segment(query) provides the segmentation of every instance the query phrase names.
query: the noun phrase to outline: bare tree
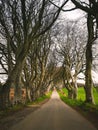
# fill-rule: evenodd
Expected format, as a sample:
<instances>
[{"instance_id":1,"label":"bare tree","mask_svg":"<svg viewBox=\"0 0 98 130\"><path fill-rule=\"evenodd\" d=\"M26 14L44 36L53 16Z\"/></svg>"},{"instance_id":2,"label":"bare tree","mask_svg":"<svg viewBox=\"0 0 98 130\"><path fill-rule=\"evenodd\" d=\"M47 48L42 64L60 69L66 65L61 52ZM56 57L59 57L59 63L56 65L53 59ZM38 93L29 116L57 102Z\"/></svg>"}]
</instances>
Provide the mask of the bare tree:
<instances>
[{"instance_id":1,"label":"bare tree","mask_svg":"<svg viewBox=\"0 0 98 130\"><path fill-rule=\"evenodd\" d=\"M92 87L93 89L92 75L91 71L92 69L92 48L94 35L93 20L92 16L89 14L88 15L87 21L88 35L88 41L86 47L86 73L85 71L86 80L85 88L86 94L86 102L94 103L93 92Z\"/></svg>"},{"instance_id":2,"label":"bare tree","mask_svg":"<svg viewBox=\"0 0 98 130\"><path fill-rule=\"evenodd\" d=\"M5 98L9 103L8 96L10 87L15 87L17 91L19 85L21 72L24 65L25 59L28 53L34 39L37 39L40 35L44 34L47 30L49 30L54 23L58 17L62 8L67 2L69 0L67 0L61 5L59 9L58 9L49 2L49 0L42 0L44 1L39 0L33 1L35 0L29 0L31 1L26 0L22 0L16 1L18 0L10 1L12 0L5 1L7 0L1 0L0 3L0 22L1 34L5 36L8 45L9 43L11 47L11 49L15 55L15 63L13 68L6 82L2 88L1 89L2 95L0 99L2 99L1 107L3 107L5 103ZM3 96L3 94L6 95L7 95L7 96Z\"/></svg>"},{"instance_id":3,"label":"bare tree","mask_svg":"<svg viewBox=\"0 0 98 130\"><path fill-rule=\"evenodd\" d=\"M62 9L64 11L71 11L76 9L80 9L86 12L87 14L87 19L88 35L88 41L90 42L87 42L86 50L86 70L85 74L86 80L86 84L85 89L86 87L88 88L84 90L86 90L86 102L93 103L94 103L92 92L92 79L91 72L92 66L91 68L92 64L91 66L92 62L92 45L94 41L98 38L98 0L85 0L87 1L79 0L81 1L75 0L71 0L72 2L72 3L76 6L72 8L72 6L70 9L66 10ZM92 27L96 29L93 30ZM87 58L87 57L89 57L89 61ZM91 24L92 21L93 27ZM59 8L58 5L57 7ZM92 35L91 33L92 31Z\"/></svg>"},{"instance_id":4,"label":"bare tree","mask_svg":"<svg viewBox=\"0 0 98 130\"><path fill-rule=\"evenodd\" d=\"M83 72L85 59L85 47L86 39L84 39L83 31L82 28L80 32L80 29L77 24L77 21L76 23L74 22L68 22L66 26L63 26L63 28L65 28L63 36L61 36L61 42L59 38L58 43L59 44L60 44L58 49L57 51L58 53L62 58L63 59L62 62L63 73L62 74L65 87L67 88L69 93L69 97L72 98L76 99L77 97L77 77L80 72ZM74 74L72 74L72 72L74 69ZM66 35L65 33L66 31Z\"/></svg>"},{"instance_id":5,"label":"bare tree","mask_svg":"<svg viewBox=\"0 0 98 130\"><path fill-rule=\"evenodd\" d=\"M75 4L76 8L78 8L86 12L88 16L87 15L87 20L88 36L88 40L86 48L86 73L85 71L86 81L85 87L86 93L86 102L93 103L94 103L94 101L92 91L92 77L91 73L92 67L92 46L94 42L98 36L98 9L97 11L98 5L98 1L96 0L88 0L85 2L74 0L70 0ZM93 20L95 19L95 24Z\"/></svg>"},{"instance_id":6,"label":"bare tree","mask_svg":"<svg viewBox=\"0 0 98 130\"><path fill-rule=\"evenodd\" d=\"M28 88L31 92L32 96L32 100L34 100L45 93L47 89L47 85L50 84L47 82L51 82L49 80L49 76L48 72L49 73L47 68L48 60L49 55L52 43L50 35L50 31L48 31L48 32L41 36L36 40L33 42L36 42L36 44L32 45L32 47L29 52L28 56L26 60L24 68L25 86L28 86Z\"/></svg>"},{"instance_id":7,"label":"bare tree","mask_svg":"<svg viewBox=\"0 0 98 130\"><path fill-rule=\"evenodd\" d=\"M96 31L97 31L98 31L98 0L86 0L85 2L81 0L80 1L76 0L71 0L74 4L76 7L75 9L78 8L84 11L94 17L95 20L96 18ZM95 33L98 33L98 32L97 32ZM96 34L96 36L97 36L97 35Z\"/></svg>"}]
</instances>

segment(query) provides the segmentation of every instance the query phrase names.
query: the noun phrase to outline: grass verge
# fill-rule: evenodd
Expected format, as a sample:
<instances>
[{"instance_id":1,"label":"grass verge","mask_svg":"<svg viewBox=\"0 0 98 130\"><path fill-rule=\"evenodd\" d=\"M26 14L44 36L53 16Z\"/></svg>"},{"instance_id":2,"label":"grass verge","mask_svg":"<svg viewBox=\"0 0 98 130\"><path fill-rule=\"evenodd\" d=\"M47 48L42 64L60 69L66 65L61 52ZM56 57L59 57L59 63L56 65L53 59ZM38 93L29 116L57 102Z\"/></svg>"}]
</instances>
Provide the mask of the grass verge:
<instances>
[{"instance_id":1,"label":"grass verge","mask_svg":"<svg viewBox=\"0 0 98 130\"><path fill-rule=\"evenodd\" d=\"M78 95L78 99L77 100L69 99L67 96L67 90L65 89L60 90L62 91L58 91L60 97L63 102L64 102L73 108L80 113L94 124L94 125L98 130L98 104L96 105L94 105L87 103L84 102L84 95L81 94L83 94L81 88L79 91Z\"/></svg>"},{"instance_id":2,"label":"grass verge","mask_svg":"<svg viewBox=\"0 0 98 130\"><path fill-rule=\"evenodd\" d=\"M49 100L52 93L52 91L51 91L47 93L41 97L39 97L36 101L27 103L28 104L22 104L14 105L13 107L9 107L4 110L0 111L0 118L8 116L12 114L21 110L22 110L30 105L34 105L41 104L45 103L48 99Z\"/></svg>"},{"instance_id":3,"label":"grass verge","mask_svg":"<svg viewBox=\"0 0 98 130\"><path fill-rule=\"evenodd\" d=\"M40 97L36 100L32 102L27 103L27 105L34 105L39 104L43 104L43 102L46 102L44 101L50 99L52 92L53 91L51 91L47 93L41 97Z\"/></svg>"}]
</instances>

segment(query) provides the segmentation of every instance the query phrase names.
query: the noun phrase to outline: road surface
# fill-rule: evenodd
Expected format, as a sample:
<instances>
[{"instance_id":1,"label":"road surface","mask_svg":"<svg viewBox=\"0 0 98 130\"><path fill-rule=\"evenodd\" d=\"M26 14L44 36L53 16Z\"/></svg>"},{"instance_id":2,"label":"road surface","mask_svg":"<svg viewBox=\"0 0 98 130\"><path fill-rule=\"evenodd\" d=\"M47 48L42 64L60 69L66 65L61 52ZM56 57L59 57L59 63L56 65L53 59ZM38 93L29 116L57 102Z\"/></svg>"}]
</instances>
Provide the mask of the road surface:
<instances>
[{"instance_id":1,"label":"road surface","mask_svg":"<svg viewBox=\"0 0 98 130\"><path fill-rule=\"evenodd\" d=\"M33 112L25 118L19 123L13 126L10 130L97 130L92 124L78 113L74 110L61 101L57 92L55 90L52 94L51 98L47 103L43 105L37 110Z\"/></svg>"}]
</instances>

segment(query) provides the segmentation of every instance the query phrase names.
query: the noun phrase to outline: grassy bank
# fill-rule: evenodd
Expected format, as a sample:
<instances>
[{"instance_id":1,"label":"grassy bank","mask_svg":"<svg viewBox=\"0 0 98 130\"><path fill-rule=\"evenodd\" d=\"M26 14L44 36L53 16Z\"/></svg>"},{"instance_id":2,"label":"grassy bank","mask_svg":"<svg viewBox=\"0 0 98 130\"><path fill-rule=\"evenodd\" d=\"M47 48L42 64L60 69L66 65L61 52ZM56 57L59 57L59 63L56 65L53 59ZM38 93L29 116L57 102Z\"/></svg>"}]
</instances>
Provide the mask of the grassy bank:
<instances>
[{"instance_id":1,"label":"grassy bank","mask_svg":"<svg viewBox=\"0 0 98 130\"><path fill-rule=\"evenodd\" d=\"M41 97L40 97L36 100L33 102L28 103L27 105L33 105L42 103L46 100L47 100L51 97L52 91L51 91L47 93Z\"/></svg>"},{"instance_id":2,"label":"grassy bank","mask_svg":"<svg viewBox=\"0 0 98 130\"><path fill-rule=\"evenodd\" d=\"M82 109L83 111L85 111L85 112L88 111L88 112L93 112L95 113L98 114L98 104L95 105L89 104L84 102L84 94L82 99L82 94L81 94L81 90L79 90L80 91L80 93L77 100L73 100L73 99L68 99L67 94L65 94L65 92L66 90L63 90L58 92L59 93L60 97L62 99L62 101L64 101L66 104L70 105L71 107L74 107L74 108L78 107L78 108ZM80 96L81 98L79 98ZM96 99L97 99L97 96ZM64 91L62 92L62 91ZM65 96L66 95L66 96Z\"/></svg>"},{"instance_id":3,"label":"grassy bank","mask_svg":"<svg viewBox=\"0 0 98 130\"><path fill-rule=\"evenodd\" d=\"M84 116L94 124L97 129L98 127L98 92L94 87L93 93L94 91L94 97L96 104L97 105L92 105L84 102L85 100L85 96L84 89L83 88L79 88L78 93L78 99L76 100L68 99L68 94L66 89L62 89L62 90L57 92L59 93L61 100L62 98L62 102L63 101L70 106L76 110Z\"/></svg>"},{"instance_id":4,"label":"grassy bank","mask_svg":"<svg viewBox=\"0 0 98 130\"><path fill-rule=\"evenodd\" d=\"M86 101L85 100L85 94L83 86L82 88L81 86L78 90L78 96L77 101L82 102ZM94 96L95 104L98 105L98 89L94 88L93 87L93 92ZM62 94L63 92L66 96L67 97L68 96L68 92L66 88L63 88L62 90Z\"/></svg>"},{"instance_id":5,"label":"grassy bank","mask_svg":"<svg viewBox=\"0 0 98 130\"><path fill-rule=\"evenodd\" d=\"M18 111L22 110L30 105L33 105L42 104L47 101L50 97L52 93L52 91L48 92L50 93L47 93L41 97L39 97L36 101L27 103L25 104L21 104L15 105L12 107L7 108L4 110L0 111L0 117L1 119L4 115L4 117L12 114Z\"/></svg>"}]
</instances>

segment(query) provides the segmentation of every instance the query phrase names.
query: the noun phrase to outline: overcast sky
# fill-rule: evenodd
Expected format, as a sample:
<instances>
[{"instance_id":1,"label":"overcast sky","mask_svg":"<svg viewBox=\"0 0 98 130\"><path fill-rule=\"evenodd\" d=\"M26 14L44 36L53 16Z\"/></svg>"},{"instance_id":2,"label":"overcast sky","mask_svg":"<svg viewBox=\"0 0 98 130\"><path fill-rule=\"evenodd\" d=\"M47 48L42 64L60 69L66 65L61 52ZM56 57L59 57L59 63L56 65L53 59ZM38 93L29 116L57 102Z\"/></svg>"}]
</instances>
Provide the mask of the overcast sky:
<instances>
[{"instance_id":1,"label":"overcast sky","mask_svg":"<svg viewBox=\"0 0 98 130\"><path fill-rule=\"evenodd\" d=\"M66 17L71 20L73 19L74 20L78 19L82 17L86 14L85 12L79 9L75 9L75 10L67 12L63 13L65 12L62 12L62 17L65 17L66 19ZM66 5L65 5L63 9L66 10L67 10L71 9L75 7L73 3L69 0ZM61 2L62 4L64 0L61 0ZM85 1L87 0L83 0Z\"/></svg>"}]
</instances>

